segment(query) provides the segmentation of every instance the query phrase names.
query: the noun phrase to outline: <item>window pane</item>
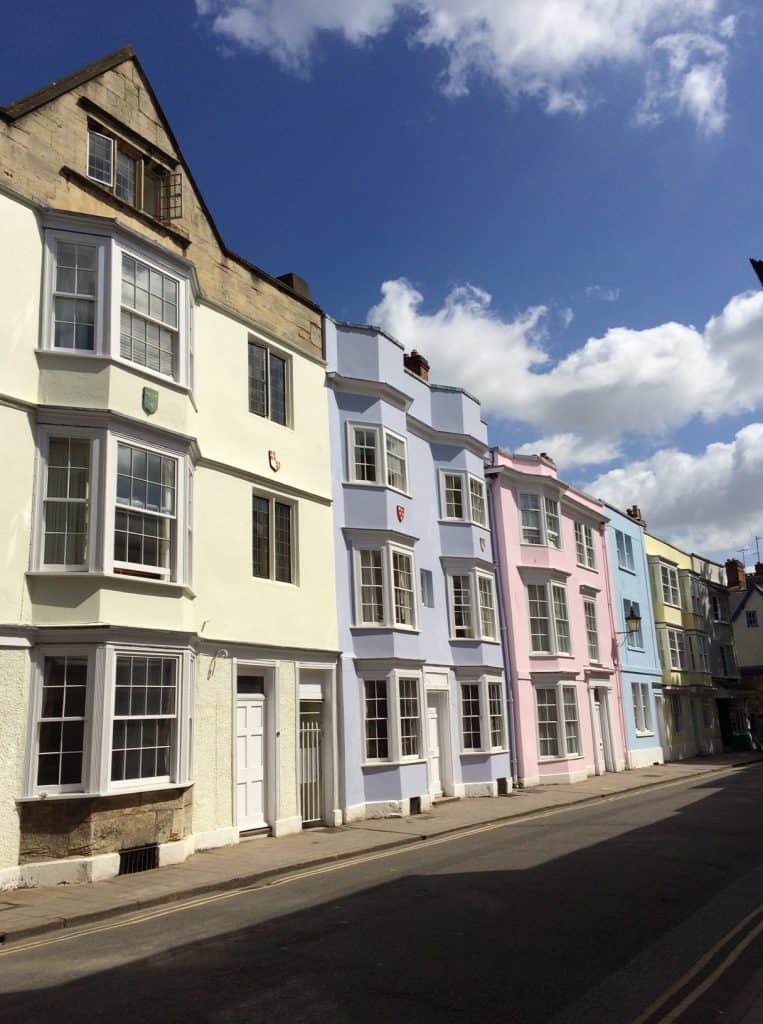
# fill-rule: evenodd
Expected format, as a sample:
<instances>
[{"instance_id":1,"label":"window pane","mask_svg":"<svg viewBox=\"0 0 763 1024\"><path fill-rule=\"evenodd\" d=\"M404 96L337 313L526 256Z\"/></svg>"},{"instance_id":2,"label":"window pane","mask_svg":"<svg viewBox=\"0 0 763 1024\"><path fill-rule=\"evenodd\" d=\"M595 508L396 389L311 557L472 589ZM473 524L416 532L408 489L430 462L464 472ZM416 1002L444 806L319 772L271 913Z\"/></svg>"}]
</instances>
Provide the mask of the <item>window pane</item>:
<instances>
[{"instance_id":1,"label":"window pane","mask_svg":"<svg viewBox=\"0 0 763 1024\"><path fill-rule=\"evenodd\" d=\"M559 757L558 716L556 689L548 688L536 689L536 702L538 721L539 747L539 756L544 757Z\"/></svg>"},{"instance_id":2,"label":"window pane","mask_svg":"<svg viewBox=\"0 0 763 1024\"><path fill-rule=\"evenodd\" d=\"M559 505L558 501L545 497L544 501L546 524L546 529L547 543L557 548L561 548L561 537L560 526Z\"/></svg>"},{"instance_id":3,"label":"window pane","mask_svg":"<svg viewBox=\"0 0 763 1024\"><path fill-rule=\"evenodd\" d=\"M119 655L116 662L115 695L115 716L112 729L112 781L169 776L177 703L177 658L152 657Z\"/></svg>"},{"instance_id":4,"label":"window pane","mask_svg":"<svg viewBox=\"0 0 763 1024\"><path fill-rule=\"evenodd\" d=\"M399 679L400 719L401 753L403 757L419 756L419 720L418 697L418 681L414 679Z\"/></svg>"},{"instance_id":5,"label":"window pane","mask_svg":"<svg viewBox=\"0 0 763 1024\"><path fill-rule=\"evenodd\" d=\"M83 566L87 560L89 487L90 442L66 438L49 438L46 492L43 504L44 530L43 561L45 565Z\"/></svg>"},{"instance_id":6,"label":"window pane","mask_svg":"<svg viewBox=\"0 0 763 1024\"><path fill-rule=\"evenodd\" d=\"M286 424L286 364L284 360L271 352L269 356L270 388L270 416L273 421L282 424Z\"/></svg>"},{"instance_id":7,"label":"window pane","mask_svg":"<svg viewBox=\"0 0 763 1024\"><path fill-rule=\"evenodd\" d=\"M469 480L472 521L482 526L486 526L485 489L484 482L471 476Z\"/></svg>"},{"instance_id":8,"label":"window pane","mask_svg":"<svg viewBox=\"0 0 763 1024\"><path fill-rule=\"evenodd\" d=\"M492 682L488 684L489 715L490 721L491 743L491 747L496 748L504 746L503 724L504 720L503 711L502 691L500 683Z\"/></svg>"},{"instance_id":9,"label":"window pane","mask_svg":"<svg viewBox=\"0 0 763 1024\"><path fill-rule=\"evenodd\" d=\"M383 680L368 680L364 681L365 701L365 720L366 760L386 759L389 753L388 748L388 726L387 681Z\"/></svg>"},{"instance_id":10,"label":"window pane","mask_svg":"<svg viewBox=\"0 0 763 1024\"><path fill-rule=\"evenodd\" d=\"M274 502L275 520L274 524L275 534L275 580L292 583L292 506L284 503Z\"/></svg>"},{"instance_id":11,"label":"window pane","mask_svg":"<svg viewBox=\"0 0 763 1024\"><path fill-rule=\"evenodd\" d=\"M166 275L124 253L122 259L122 302L120 340L120 353L123 358L169 376L175 376L177 365L178 324L177 283Z\"/></svg>"},{"instance_id":12,"label":"window pane","mask_svg":"<svg viewBox=\"0 0 763 1024\"><path fill-rule=\"evenodd\" d=\"M412 556L393 549L392 555L393 571L393 586L395 621L396 625L415 626L414 599L413 563Z\"/></svg>"},{"instance_id":13,"label":"window pane","mask_svg":"<svg viewBox=\"0 0 763 1024\"><path fill-rule=\"evenodd\" d=\"M88 177L110 186L113 179L113 140L93 131L88 132Z\"/></svg>"},{"instance_id":14,"label":"window pane","mask_svg":"<svg viewBox=\"0 0 763 1024\"><path fill-rule=\"evenodd\" d=\"M383 573L382 564L383 554L381 550L361 550L360 555L360 570L361 574L360 587L360 623L379 625L384 623Z\"/></svg>"},{"instance_id":15,"label":"window pane","mask_svg":"<svg viewBox=\"0 0 763 1024\"><path fill-rule=\"evenodd\" d=\"M461 688L462 700L462 720L463 742L465 750L477 750L482 749L479 684L462 684Z\"/></svg>"},{"instance_id":16,"label":"window pane","mask_svg":"<svg viewBox=\"0 0 763 1024\"><path fill-rule=\"evenodd\" d=\"M452 596L454 636L458 638L472 638L474 634L474 627L472 613L471 584L471 577L465 573L451 576L451 592Z\"/></svg>"},{"instance_id":17,"label":"window pane","mask_svg":"<svg viewBox=\"0 0 763 1024\"><path fill-rule=\"evenodd\" d=\"M539 545L543 543L543 538L541 526L540 496L533 494L520 494L519 499L521 520L522 542L528 544L534 544Z\"/></svg>"},{"instance_id":18,"label":"window pane","mask_svg":"<svg viewBox=\"0 0 763 1024\"><path fill-rule=\"evenodd\" d=\"M255 495L253 499L253 575L262 578L270 578L270 503L268 499Z\"/></svg>"},{"instance_id":19,"label":"window pane","mask_svg":"<svg viewBox=\"0 0 763 1024\"><path fill-rule=\"evenodd\" d=\"M267 352L265 348L249 341L249 411L263 417L268 417L267 367Z\"/></svg>"},{"instance_id":20,"label":"window pane","mask_svg":"<svg viewBox=\"0 0 763 1024\"><path fill-rule=\"evenodd\" d=\"M353 441L354 478L356 481L377 482L377 457L376 448L377 434L376 430L369 428L352 427Z\"/></svg>"},{"instance_id":21,"label":"window pane","mask_svg":"<svg viewBox=\"0 0 763 1024\"><path fill-rule=\"evenodd\" d=\"M135 204L136 165L136 161L125 153L119 151L117 157L117 168L115 192L118 197L132 204Z\"/></svg>"},{"instance_id":22,"label":"window pane","mask_svg":"<svg viewBox=\"0 0 763 1024\"><path fill-rule=\"evenodd\" d=\"M528 589L530 620L531 646L532 652L550 652L550 629L548 605L545 585L528 584Z\"/></svg>"},{"instance_id":23,"label":"window pane","mask_svg":"<svg viewBox=\"0 0 763 1024\"><path fill-rule=\"evenodd\" d=\"M38 730L37 786L79 785L82 780L82 764L84 745L84 721L87 681L87 657L52 656L44 658L41 703L41 719Z\"/></svg>"},{"instance_id":24,"label":"window pane","mask_svg":"<svg viewBox=\"0 0 763 1024\"><path fill-rule=\"evenodd\" d=\"M445 474L444 479L445 501L445 517L449 519L464 519L463 478L460 474Z\"/></svg>"},{"instance_id":25,"label":"window pane","mask_svg":"<svg viewBox=\"0 0 763 1024\"><path fill-rule=\"evenodd\" d=\"M488 639L496 639L496 628L493 579L480 573L477 577L481 627L481 635Z\"/></svg>"},{"instance_id":26,"label":"window pane","mask_svg":"<svg viewBox=\"0 0 763 1024\"><path fill-rule=\"evenodd\" d=\"M593 601L586 600L584 603L584 609L586 629L589 661L599 662L599 649L598 634L596 614L596 607Z\"/></svg>"},{"instance_id":27,"label":"window pane","mask_svg":"<svg viewBox=\"0 0 763 1024\"><path fill-rule=\"evenodd\" d=\"M571 646L569 624L567 609L566 592L562 586L551 585L553 603L557 652L567 654L571 653Z\"/></svg>"},{"instance_id":28,"label":"window pane","mask_svg":"<svg viewBox=\"0 0 763 1024\"><path fill-rule=\"evenodd\" d=\"M83 350L93 350L95 339L95 307L97 250L95 246L58 240L56 247L56 270L53 308L54 330L53 343L55 347Z\"/></svg>"},{"instance_id":29,"label":"window pane","mask_svg":"<svg viewBox=\"0 0 763 1024\"><path fill-rule=\"evenodd\" d=\"M406 447L403 440L391 434L385 433L387 471L387 485L402 491L407 491Z\"/></svg>"},{"instance_id":30,"label":"window pane","mask_svg":"<svg viewBox=\"0 0 763 1024\"><path fill-rule=\"evenodd\" d=\"M575 688L564 686L563 691L564 721L566 750L567 756L579 754L579 738L576 693Z\"/></svg>"}]
</instances>

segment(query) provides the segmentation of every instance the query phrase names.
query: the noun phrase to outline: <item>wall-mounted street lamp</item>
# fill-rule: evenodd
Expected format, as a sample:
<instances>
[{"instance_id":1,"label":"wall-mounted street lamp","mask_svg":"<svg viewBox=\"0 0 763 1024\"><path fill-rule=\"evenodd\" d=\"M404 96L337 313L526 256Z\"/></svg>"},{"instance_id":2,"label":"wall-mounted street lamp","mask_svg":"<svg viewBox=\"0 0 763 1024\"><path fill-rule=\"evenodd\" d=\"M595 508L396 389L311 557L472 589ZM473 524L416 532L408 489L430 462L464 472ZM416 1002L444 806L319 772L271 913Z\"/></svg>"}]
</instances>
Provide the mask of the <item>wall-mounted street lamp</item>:
<instances>
[{"instance_id":1,"label":"wall-mounted street lamp","mask_svg":"<svg viewBox=\"0 0 763 1024\"><path fill-rule=\"evenodd\" d=\"M635 609L632 603L629 606L629 611L625 618L626 631L622 632L617 632L616 636L620 637L625 636L633 636L639 632L641 625L641 617Z\"/></svg>"}]
</instances>

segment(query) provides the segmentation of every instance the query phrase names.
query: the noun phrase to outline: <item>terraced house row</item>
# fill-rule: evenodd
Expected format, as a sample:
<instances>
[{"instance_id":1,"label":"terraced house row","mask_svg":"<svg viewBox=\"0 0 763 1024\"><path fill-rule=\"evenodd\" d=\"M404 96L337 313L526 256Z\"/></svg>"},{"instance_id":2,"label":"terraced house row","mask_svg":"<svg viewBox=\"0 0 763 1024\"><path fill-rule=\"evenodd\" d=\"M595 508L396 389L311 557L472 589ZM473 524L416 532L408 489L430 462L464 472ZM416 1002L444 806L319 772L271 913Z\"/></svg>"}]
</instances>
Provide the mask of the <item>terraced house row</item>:
<instances>
[{"instance_id":1,"label":"terraced house row","mask_svg":"<svg viewBox=\"0 0 763 1024\"><path fill-rule=\"evenodd\" d=\"M139 61L127 47L0 110L0 423L5 471L0 522L0 887L109 877L137 862L165 864L259 831L278 837L308 827L424 810L442 797L490 797L541 782L564 782L749 742L746 696L739 688L722 568L649 536L637 508L622 514L561 481L550 456L517 456L490 448L478 400L462 390L430 383L426 360L377 328L331 320L296 273L273 277L226 247Z\"/></svg>"}]
</instances>

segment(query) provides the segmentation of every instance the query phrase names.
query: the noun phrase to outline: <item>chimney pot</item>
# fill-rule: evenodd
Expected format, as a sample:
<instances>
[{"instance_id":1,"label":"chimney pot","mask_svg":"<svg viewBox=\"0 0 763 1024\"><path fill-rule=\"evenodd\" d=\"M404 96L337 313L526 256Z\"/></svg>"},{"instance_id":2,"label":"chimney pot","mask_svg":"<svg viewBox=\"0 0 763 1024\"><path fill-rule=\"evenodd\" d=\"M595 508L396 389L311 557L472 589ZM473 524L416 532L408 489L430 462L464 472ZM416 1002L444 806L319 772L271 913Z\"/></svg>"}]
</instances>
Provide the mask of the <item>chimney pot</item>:
<instances>
[{"instance_id":1,"label":"chimney pot","mask_svg":"<svg viewBox=\"0 0 763 1024\"><path fill-rule=\"evenodd\" d=\"M747 581L744 564L737 559L730 559L725 562L727 586L732 589L739 589L743 590L747 589Z\"/></svg>"},{"instance_id":2,"label":"chimney pot","mask_svg":"<svg viewBox=\"0 0 763 1024\"><path fill-rule=\"evenodd\" d=\"M277 278L298 295L306 299L311 300L311 290L307 281L298 275L290 272L279 276Z\"/></svg>"},{"instance_id":3,"label":"chimney pot","mask_svg":"<svg viewBox=\"0 0 763 1024\"><path fill-rule=\"evenodd\" d=\"M410 354L404 354L404 367L424 381L428 381L429 375L430 365L426 358L414 349Z\"/></svg>"},{"instance_id":4,"label":"chimney pot","mask_svg":"<svg viewBox=\"0 0 763 1024\"><path fill-rule=\"evenodd\" d=\"M626 510L627 516L640 525L645 529L647 524L642 515L641 508L635 504Z\"/></svg>"}]
</instances>

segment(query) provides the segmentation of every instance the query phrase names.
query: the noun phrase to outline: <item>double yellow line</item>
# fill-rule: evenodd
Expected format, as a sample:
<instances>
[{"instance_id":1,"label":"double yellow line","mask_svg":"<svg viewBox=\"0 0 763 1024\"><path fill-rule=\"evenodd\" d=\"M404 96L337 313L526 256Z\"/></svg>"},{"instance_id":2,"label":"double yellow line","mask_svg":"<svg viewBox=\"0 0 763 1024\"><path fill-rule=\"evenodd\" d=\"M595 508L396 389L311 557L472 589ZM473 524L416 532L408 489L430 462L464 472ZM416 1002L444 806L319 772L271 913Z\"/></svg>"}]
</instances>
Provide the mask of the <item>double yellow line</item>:
<instances>
[{"instance_id":1,"label":"double yellow line","mask_svg":"<svg viewBox=\"0 0 763 1024\"><path fill-rule=\"evenodd\" d=\"M644 1024L648 1021L658 1024L674 1024L688 1008L719 980L722 975L737 961L742 954L763 932L763 903L730 930L704 954L695 963L686 973L660 996L635 1020L632 1024ZM688 992L671 1010L662 1016L656 1017L660 1010L673 998L693 981L729 943L733 941L751 925L750 929L703 980Z\"/></svg>"},{"instance_id":2,"label":"double yellow line","mask_svg":"<svg viewBox=\"0 0 763 1024\"><path fill-rule=\"evenodd\" d=\"M108 931L130 927L174 914L259 891L268 890L380 860L415 852L420 848L409 842L393 848L346 858L312 868L308 868L277 877L270 881L264 880L251 885L176 902L162 907L87 926L65 929L52 935L0 947L0 957L7 956ZM503 819L433 838L422 838L422 846L426 849L502 829L521 825L579 809L583 806L590 808L643 795L648 791L643 787L612 795L595 802L577 803L532 813L511 819ZM662 790L707 781L707 776L700 775L661 784L647 788ZM735 769L712 774L710 778L715 779L732 773Z\"/></svg>"}]
</instances>

